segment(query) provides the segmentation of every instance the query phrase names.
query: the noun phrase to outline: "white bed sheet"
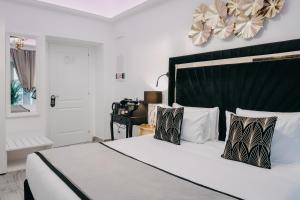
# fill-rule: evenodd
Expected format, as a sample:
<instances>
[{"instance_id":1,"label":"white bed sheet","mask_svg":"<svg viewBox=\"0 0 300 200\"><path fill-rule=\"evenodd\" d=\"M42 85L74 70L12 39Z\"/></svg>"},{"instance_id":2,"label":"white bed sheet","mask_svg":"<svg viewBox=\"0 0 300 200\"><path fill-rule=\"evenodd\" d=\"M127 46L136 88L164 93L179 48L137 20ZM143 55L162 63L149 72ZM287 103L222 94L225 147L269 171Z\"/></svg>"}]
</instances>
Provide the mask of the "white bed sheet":
<instances>
[{"instance_id":1,"label":"white bed sheet","mask_svg":"<svg viewBox=\"0 0 300 200\"><path fill-rule=\"evenodd\" d=\"M281 163L272 163L272 170L263 169L237 162L226 160L220 157L224 149L224 142L209 142L205 144L197 144L184 142L179 146L153 139L153 135L145 136L105 143L115 149L140 160L182 177L214 189L245 199L254 200L295 200L300 199L300 163L287 164ZM61 200L74 200L79 198L35 155L33 154L28 157L27 166L27 177L34 196L40 200Z\"/></svg>"},{"instance_id":2,"label":"white bed sheet","mask_svg":"<svg viewBox=\"0 0 300 200\"><path fill-rule=\"evenodd\" d=\"M31 154L27 157L26 172L26 177L32 192L36 200L80 200L76 194L46 165L44 163L36 154Z\"/></svg>"}]
</instances>

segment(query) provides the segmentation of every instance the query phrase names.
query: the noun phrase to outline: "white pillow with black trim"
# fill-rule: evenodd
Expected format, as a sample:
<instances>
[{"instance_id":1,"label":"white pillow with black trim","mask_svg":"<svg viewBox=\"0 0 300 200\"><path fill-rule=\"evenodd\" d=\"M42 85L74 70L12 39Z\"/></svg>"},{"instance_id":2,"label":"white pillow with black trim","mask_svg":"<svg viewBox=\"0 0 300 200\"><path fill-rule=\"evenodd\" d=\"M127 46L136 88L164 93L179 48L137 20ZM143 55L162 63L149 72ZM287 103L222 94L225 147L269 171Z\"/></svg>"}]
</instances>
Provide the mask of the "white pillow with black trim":
<instances>
[{"instance_id":1,"label":"white pillow with black trim","mask_svg":"<svg viewBox=\"0 0 300 200\"><path fill-rule=\"evenodd\" d=\"M259 111L245 110L238 108L236 114L249 117L268 117L275 116L278 118L275 129L272 144L272 153L271 158L272 162L291 163L300 162L299 152L300 152L300 112L294 113L287 113L271 112Z\"/></svg>"},{"instance_id":2,"label":"white pillow with black trim","mask_svg":"<svg viewBox=\"0 0 300 200\"><path fill-rule=\"evenodd\" d=\"M181 106L180 104L174 103L172 108L177 108L184 107L183 128L183 132L181 133L185 135L184 140L196 143L204 143L210 140L214 140L217 141L219 136L219 108L217 107L213 108L209 108L191 107ZM185 120L187 124L185 127Z\"/></svg>"}]
</instances>

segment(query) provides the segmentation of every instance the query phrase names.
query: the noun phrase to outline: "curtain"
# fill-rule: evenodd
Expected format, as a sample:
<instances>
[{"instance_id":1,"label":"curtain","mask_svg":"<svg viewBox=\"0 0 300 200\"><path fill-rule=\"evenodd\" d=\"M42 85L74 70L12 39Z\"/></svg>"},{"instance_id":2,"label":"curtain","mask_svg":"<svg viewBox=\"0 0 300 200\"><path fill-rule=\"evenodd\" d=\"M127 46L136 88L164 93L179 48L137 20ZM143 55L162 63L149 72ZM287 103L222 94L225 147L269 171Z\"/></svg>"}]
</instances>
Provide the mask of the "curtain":
<instances>
[{"instance_id":1,"label":"curtain","mask_svg":"<svg viewBox=\"0 0 300 200\"><path fill-rule=\"evenodd\" d=\"M10 51L12 59L16 68L16 71L20 82L23 88L26 92L30 92L34 90L35 86L35 71L36 67L35 65L36 51L30 50L12 49L11 47Z\"/></svg>"}]
</instances>

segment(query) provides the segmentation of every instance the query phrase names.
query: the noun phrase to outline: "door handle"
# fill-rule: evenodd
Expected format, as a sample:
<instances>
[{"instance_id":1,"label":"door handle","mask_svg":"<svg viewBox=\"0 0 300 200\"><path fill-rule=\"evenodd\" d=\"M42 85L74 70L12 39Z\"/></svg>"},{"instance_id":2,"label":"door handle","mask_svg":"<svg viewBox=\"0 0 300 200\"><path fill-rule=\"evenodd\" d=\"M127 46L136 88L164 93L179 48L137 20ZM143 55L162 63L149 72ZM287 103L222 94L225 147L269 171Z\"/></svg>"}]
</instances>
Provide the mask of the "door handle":
<instances>
[{"instance_id":1,"label":"door handle","mask_svg":"<svg viewBox=\"0 0 300 200\"><path fill-rule=\"evenodd\" d=\"M50 105L52 108L55 107L56 103L56 98L59 96L52 95L51 98Z\"/></svg>"}]
</instances>

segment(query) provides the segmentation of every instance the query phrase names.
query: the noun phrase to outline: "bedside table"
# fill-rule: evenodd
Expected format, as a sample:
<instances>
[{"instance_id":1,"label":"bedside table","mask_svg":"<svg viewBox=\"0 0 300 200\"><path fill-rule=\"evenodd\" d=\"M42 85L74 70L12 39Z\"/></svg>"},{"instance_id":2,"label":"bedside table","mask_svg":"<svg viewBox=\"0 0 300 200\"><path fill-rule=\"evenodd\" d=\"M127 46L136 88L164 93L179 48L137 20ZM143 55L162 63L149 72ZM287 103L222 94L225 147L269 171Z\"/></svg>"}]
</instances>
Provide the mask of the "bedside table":
<instances>
[{"instance_id":1,"label":"bedside table","mask_svg":"<svg viewBox=\"0 0 300 200\"><path fill-rule=\"evenodd\" d=\"M147 124L143 124L139 126L138 125L139 131L139 136L141 136L149 134L154 134L155 132L155 126L154 126Z\"/></svg>"}]
</instances>

